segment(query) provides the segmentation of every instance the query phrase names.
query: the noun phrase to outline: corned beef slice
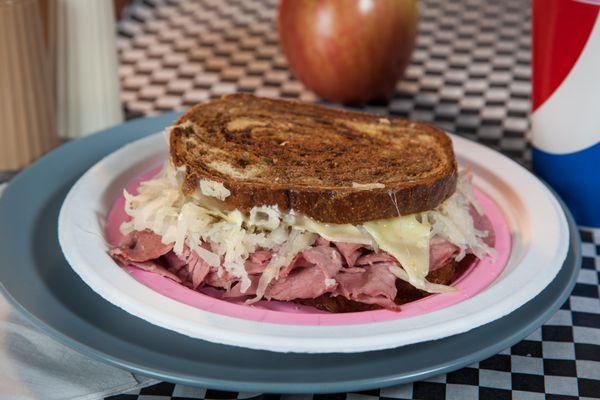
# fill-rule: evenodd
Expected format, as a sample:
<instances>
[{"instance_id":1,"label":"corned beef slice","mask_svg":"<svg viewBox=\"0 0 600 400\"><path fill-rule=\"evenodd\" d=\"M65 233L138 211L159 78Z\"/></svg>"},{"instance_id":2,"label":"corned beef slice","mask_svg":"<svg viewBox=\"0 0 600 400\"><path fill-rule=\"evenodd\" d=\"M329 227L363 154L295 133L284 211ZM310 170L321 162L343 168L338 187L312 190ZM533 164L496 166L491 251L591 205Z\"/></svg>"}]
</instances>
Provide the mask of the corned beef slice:
<instances>
[{"instance_id":1,"label":"corned beef slice","mask_svg":"<svg viewBox=\"0 0 600 400\"><path fill-rule=\"evenodd\" d=\"M143 231L134 231L125 236L121 241L118 248L110 250L128 261L141 262L157 259L172 250L174 245L173 243L165 245L161 242L161 237L150 231L145 230Z\"/></svg>"},{"instance_id":2,"label":"corned beef slice","mask_svg":"<svg viewBox=\"0 0 600 400\"><path fill-rule=\"evenodd\" d=\"M389 270L390 263L380 263L366 267L364 272L354 273L347 273L341 272L336 277L338 284L335 294L343 296L349 299L368 304L376 304L388 309L394 310L398 310L400 307L394 303L397 291L396 286L396 277Z\"/></svg>"},{"instance_id":3,"label":"corned beef slice","mask_svg":"<svg viewBox=\"0 0 600 400\"><path fill-rule=\"evenodd\" d=\"M362 252L359 249L364 249L366 246L362 244L347 243L341 242L336 242L335 245L344 258L348 267L353 267L357 260L361 256Z\"/></svg>"},{"instance_id":4,"label":"corned beef slice","mask_svg":"<svg viewBox=\"0 0 600 400\"><path fill-rule=\"evenodd\" d=\"M258 250L250 255L248 259L245 263L245 269L248 274L258 274L262 273L267 266L269 262L272 257L272 252L267 250Z\"/></svg>"},{"instance_id":5,"label":"corned beef slice","mask_svg":"<svg viewBox=\"0 0 600 400\"><path fill-rule=\"evenodd\" d=\"M134 266L143 270L156 273L169 278L181 284L182 280L177 275L166 268L157 261L160 257L172 251L173 244L164 245L158 235L148 231L134 231L124 237L119 246L110 250L109 255L123 264Z\"/></svg>"},{"instance_id":6,"label":"corned beef slice","mask_svg":"<svg viewBox=\"0 0 600 400\"><path fill-rule=\"evenodd\" d=\"M335 278L342 267L342 262L341 255L334 248L327 246L316 246L302 251L301 256L310 266L296 267L284 277L276 280L269 285L265 294L265 298L287 301L298 299L314 298L334 290L336 286L335 282L329 283L328 280ZM296 260L296 265L302 264L300 260Z\"/></svg>"},{"instance_id":7,"label":"corned beef slice","mask_svg":"<svg viewBox=\"0 0 600 400\"><path fill-rule=\"evenodd\" d=\"M303 267L295 270L287 276L283 278L275 280L269 286L265 293L265 298L286 301L297 299L314 298L330 291L325 282L323 270L315 267Z\"/></svg>"},{"instance_id":8,"label":"corned beef slice","mask_svg":"<svg viewBox=\"0 0 600 400\"><path fill-rule=\"evenodd\" d=\"M192 288L195 289L199 287L204 281L206 277L210 271L210 265L201 258L193 251L186 246L185 245L183 253L181 258L186 261L188 274L188 277L191 277Z\"/></svg>"},{"instance_id":9,"label":"corned beef slice","mask_svg":"<svg viewBox=\"0 0 600 400\"><path fill-rule=\"evenodd\" d=\"M288 266L281 268L277 277L269 285L265 293L265 298L285 301L315 298L327 293L367 304L375 304L387 309L396 310L400 307L393 302L396 295L396 278L389 270L389 266L397 263L394 257L384 252L375 253L365 245L349 243L335 243L319 238L313 246L300 252ZM194 289L205 285L226 289L225 297L254 296L261 275L269 263L273 255L271 251L261 250L251 253L244 265L252 283L246 293L241 293L239 280L231 276L224 271L219 272L208 264L186 245L182 255L176 255L173 251L173 244L163 244L159 236L149 231L136 231L125 236L118 247L110 250L109 254L116 260L123 264L130 265L167 277ZM444 265L458 253L458 247L436 236L431 242L430 251L430 271L436 270ZM471 210L477 229L491 231L486 240L487 245L493 245L494 241L493 231L488 220Z\"/></svg>"},{"instance_id":10,"label":"corned beef slice","mask_svg":"<svg viewBox=\"0 0 600 400\"><path fill-rule=\"evenodd\" d=\"M475 228L480 231L487 231L487 236L482 238L483 242L492 248L495 244L495 233L491 222L485 215L481 215L477 212L473 206L469 207L469 212L473 220L473 224Z\"/></svg>"},{"instance_id":11,"label":"corned beef slice","mask_svg":"<svg viewBox=\"0 0 600 400\"><path fill-rule=\"evenodd\" d=\"M297 299L312 298L332 291L337 286L333 284L327 285L326 279L331 279L335 277L342 267L341 255L333 248L326 245L319 245L305 250L295 257L291 264L281 270L277 279L272 281L265 292L265 298L286 301ZM233 287L224 297L232 297L251 296L255 295L260 276L255 275L250 277L252 283L245 293L241 293L239 284Z\"/></svg>"},{"instance_id":12,"label":"corned beef slice","mask_svg":"<svg viewBox=\"0 0 600 400\"><path fill-rule=\"evenodd\" d=\"M429 270L432 271L436 270L442 267L451 259L456 255L458 251L458 247L451 243L447 241L443 240L437 240L437 238L431 241L430 248L430 266Z\"/></svg>"}]
</instances>

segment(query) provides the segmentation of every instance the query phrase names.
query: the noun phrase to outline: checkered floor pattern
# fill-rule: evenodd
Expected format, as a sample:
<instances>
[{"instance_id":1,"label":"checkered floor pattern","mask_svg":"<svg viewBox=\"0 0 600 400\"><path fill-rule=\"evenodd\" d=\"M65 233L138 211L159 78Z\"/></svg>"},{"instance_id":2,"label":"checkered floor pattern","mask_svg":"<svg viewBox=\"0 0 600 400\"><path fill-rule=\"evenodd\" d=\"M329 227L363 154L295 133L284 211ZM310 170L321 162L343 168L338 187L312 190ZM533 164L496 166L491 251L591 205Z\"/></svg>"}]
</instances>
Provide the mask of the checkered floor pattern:
<instances>
[{"instance_id":1,"label":"checkered floor pattern","mask_svg":"<svg viewBox=\"0 0 600 400\"><path fill-rule=\"evenodd\" d=\"M525 0L490 1L480 0L421 0L419 34L412 62L389 104L373 104L362 107L366 111L433 122L449 131L483 143L527 165L530 159L526 138L530 90L530 3ZM129 118L184 108L201 101L238 91L249 92L263 96L319 101L311 92L293 78L279 49L274 24L277 0L146 0L134 2L119 24L120 75L123 101ZM600 398L600 307L599 292L600 258L600 230L581 229L584 253L583 268L572 296L546 324L520 343L482 362L452 373L422 382L366 392L329 395L263 395L215 391L162 383L131 393L114 396L110 399L230 399L253 398L276 399L373 399L380 398L409 399L555 399Z\"/></svg>"}]
</instances>

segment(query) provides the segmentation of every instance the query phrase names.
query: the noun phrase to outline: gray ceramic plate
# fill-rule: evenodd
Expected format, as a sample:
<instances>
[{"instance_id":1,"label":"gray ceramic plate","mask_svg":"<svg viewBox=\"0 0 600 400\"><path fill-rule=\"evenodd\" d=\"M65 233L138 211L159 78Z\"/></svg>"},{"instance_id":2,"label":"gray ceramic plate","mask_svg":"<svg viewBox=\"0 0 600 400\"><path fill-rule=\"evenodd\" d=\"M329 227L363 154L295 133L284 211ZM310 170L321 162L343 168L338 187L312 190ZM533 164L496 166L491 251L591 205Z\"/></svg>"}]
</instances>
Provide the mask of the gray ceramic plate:
<instances>
[{"instance_id":1,"label":"gray ceramic plate","mask_svg":"<svg viewBox=\"0 0 600 400\"><path fill-rule=\"evenodd\" d=\"M83 353L130 370L169 381L226 390L252 392L338 392L382 387L422 379L456 369L490 356L515 343L530 333L552 315L567 298L573 288L580 265L580 248L576 225L567 211L572 236L569 253L560 272L551 284L536 298L506 317L463 334L439 340L383 351L352 354L285 354L251 350L214 344L191 338L152 325L127 313L105 301L82 282L63 258L57 239L57 220L59 209L68 190L81 174L103 157L126 143L157 131L171 123L177 115L169 114L152 118L133 121L80 140L66 144L42 159L14 179L0 200L0 281L4 295L35 324L54 338Z\"/></svg>"}]
</instances>

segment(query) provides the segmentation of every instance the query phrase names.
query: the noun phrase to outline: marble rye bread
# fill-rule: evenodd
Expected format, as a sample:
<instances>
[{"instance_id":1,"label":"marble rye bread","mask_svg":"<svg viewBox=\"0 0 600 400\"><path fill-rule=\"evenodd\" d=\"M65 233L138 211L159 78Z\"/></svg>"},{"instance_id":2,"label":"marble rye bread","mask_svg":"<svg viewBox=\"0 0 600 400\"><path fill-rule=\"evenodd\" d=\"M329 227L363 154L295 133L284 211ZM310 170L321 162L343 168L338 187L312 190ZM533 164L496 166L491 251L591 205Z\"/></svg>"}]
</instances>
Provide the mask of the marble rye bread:
<instances>
[{"instance_id":1,"label":"marble rye bread","mask_svg":"<svg viewBox=\"0 0 600 400\"><path fill-rule=\"evenodd\" d=\"M222 183L231 193L224 202L245 212L259 205L277 205L281 211L294 210L322 222L358 224L362 222L430 210L450 196L456 189L457 167L450 138L441 130L428 124L335 109L298 102L261 98L246 94L236 94L193 106L176 123L170 133L170 153L175 166L186 166L183 191L188 194L197 189L201 178Z\"/></svg>"}]
</instances>

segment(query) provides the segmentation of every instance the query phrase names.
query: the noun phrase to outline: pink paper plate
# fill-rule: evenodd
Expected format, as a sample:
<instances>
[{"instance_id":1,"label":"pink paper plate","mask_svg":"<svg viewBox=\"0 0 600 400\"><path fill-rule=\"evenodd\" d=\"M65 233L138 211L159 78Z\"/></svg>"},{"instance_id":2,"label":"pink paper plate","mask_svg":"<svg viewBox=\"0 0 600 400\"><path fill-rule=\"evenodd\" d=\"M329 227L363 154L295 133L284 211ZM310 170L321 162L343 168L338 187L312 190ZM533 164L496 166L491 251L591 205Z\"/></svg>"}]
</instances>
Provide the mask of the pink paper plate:
<instances>
[{"instance_id":1,"label":"pink paper plate","mask_svg":"<svg viewBox=\"0 0 600 400\"><path fill-rule=\"evenodd\" d=\"M459 291L453 293L435 294L419 300L403 305L401 311L378 310L350 313L327 313L314 308L285 302L273 301L262 301L252 305L247 305L241 300L221 299L219 290L208 288L195 291L160 275L129 266L125 267L126 271L138 281L162 295L190 306L221 315L249 320L281 324L310 325L328 325L361 324L392 320L419 315L442 309L472 297L490 285L503 271L511 251L511 239L508 225L503 214L494 202L483 192L475 188L474 195L483 207L487 216L491 222L495 233L497 256L473 262L453 284ZM109 213L106 226L106 236L109 243L115 245L122 237L118 226L129 218L124 211L124 198L122 194L114 203ZM129 193L136 193L140 183L151 178L159 171L157 167L130 182L126 188Z\"/></svg>"}]
</instances>

